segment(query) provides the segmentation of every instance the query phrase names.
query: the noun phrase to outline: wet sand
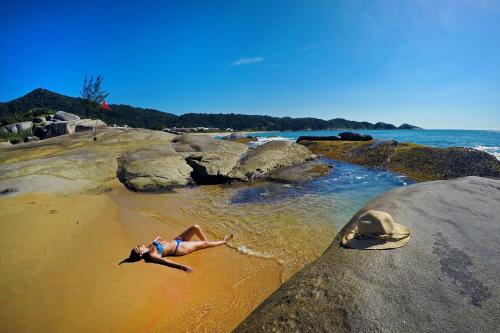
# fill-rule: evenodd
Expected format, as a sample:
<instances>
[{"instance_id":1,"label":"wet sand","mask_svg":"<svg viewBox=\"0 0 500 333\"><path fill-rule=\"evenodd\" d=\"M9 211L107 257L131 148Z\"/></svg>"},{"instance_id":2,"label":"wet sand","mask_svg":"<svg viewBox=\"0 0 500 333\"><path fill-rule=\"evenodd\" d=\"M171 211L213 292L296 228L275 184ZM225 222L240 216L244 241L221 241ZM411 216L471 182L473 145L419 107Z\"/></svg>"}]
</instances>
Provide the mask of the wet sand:
<instances>
[{"instance_id":1,"label":"wet sand","mask_svg":"<svg viewBox=\"0 0 500 333\"><path fill-rule=\"evenodd\" d=\"M113 191L97 195L77 195L62 197L45 194L30 194L0 200L0 332L108 332L112 331L131 332L167 331L172 332L226 332L232 329L282 283L282 269L276 261L247 256L225 246L210 249L173 259L196 269L192 274L162 266L140 262L118 266L118 262L127 256L132 245L149 241L157 235L173 238L187 226L196 223L205 228L210 238L222 236L220 230L212 230L209 220L200 221L174 207L163 207L171 213L167 215L144 208L141 201L163 205L152 195L131 193L118 184L112 183Z\"/></svg>"}]
</instances>

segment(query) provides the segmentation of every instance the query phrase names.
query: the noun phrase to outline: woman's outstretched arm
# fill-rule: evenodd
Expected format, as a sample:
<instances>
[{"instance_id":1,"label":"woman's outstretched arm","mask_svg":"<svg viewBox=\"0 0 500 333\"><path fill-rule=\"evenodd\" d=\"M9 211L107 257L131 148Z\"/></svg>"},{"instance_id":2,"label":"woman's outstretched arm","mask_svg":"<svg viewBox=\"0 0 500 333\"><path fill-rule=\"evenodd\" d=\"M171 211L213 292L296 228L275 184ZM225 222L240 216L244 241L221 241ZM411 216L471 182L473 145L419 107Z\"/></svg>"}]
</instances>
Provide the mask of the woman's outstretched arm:
<instances>
[{"instance_id":1,"label":"woman's outstretched arm","mask_svg":"<svg viewBox=\"0 0 500 333\"><path fill-rule=\"evenodd\" d=\"M155 263L182 270L189 273L193 271L191 267L176 263L167 259L154 256L148 256L150 257L146 260Z\"/></svg>"}]
</instances>

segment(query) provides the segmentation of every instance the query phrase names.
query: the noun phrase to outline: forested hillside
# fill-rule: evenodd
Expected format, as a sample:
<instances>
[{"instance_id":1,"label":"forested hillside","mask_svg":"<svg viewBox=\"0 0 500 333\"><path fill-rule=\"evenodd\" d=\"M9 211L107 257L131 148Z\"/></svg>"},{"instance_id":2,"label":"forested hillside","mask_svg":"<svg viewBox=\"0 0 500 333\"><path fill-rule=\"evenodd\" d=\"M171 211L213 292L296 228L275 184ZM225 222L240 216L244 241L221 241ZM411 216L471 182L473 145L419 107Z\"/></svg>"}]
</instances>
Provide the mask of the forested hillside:
<instances>
[{"instance_id":1,"label":"forested hillside","mask_svg":"<svg viewBox=\"0 0 500 333\"><path fill-rule=\"evenodd\" d=\"M293 130L303 130L310 129L314 130L335 129L398 129L395 125L379 122L375 124L364 122L351 121L339 118L328 120L313 118L303 118L275 117L258 115L228 114L213 114L189 113L179 116L157 110L118 104L110 104L111 110L104 110L100 108L85 108L81 98L67 96L43 89L36 89L24 96L5 103L0 103L0 119L2 124L11 123L24 120L29 111L33 109L43 108L55 111L60 110L76 114L83 118L98 118L110 125L114 124L153 129L160 129L166 127L213 127L222 129L229 128L236 130L276 130L280 131ZM400 128L409 129L417 127L403 123Z\"/></svg>"}]
</instances>

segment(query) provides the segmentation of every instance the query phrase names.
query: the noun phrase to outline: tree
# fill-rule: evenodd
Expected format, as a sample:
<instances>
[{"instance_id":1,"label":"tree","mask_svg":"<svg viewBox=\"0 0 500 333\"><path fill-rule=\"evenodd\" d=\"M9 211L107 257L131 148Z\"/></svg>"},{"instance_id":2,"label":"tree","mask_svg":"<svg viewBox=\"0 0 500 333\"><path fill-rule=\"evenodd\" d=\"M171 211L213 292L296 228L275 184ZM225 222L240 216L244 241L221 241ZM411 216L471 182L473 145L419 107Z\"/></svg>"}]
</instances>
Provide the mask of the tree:
<instances>
[{"instance_id":1,"label":"tree","mask_svg":"<svg viewBox=\"0 0 500 333\"><path fill-rule=\"evenodd\" d=\"M83 99L97 104L101 103L109 94L106 91L102 90L101 85L104 78L102 75L99 75L94 78L92 75L89 79L86 75L85 77L82 91L80 92Z\"/></svg>"},{"instance_id":2,"label":"tree","mask_svg":"<svg viewBox=\"0 0 500 333\"><path fill-rule=\"evenodd\" d=\"M102 75L99 75L94 78L94 76L89 77L85 76L83 84L83 88L80 92L82 99L82 103L87 117L96 110L99 104L110 94L103 90L101 86L104 78Z\"/></svg>"}]
</instances>

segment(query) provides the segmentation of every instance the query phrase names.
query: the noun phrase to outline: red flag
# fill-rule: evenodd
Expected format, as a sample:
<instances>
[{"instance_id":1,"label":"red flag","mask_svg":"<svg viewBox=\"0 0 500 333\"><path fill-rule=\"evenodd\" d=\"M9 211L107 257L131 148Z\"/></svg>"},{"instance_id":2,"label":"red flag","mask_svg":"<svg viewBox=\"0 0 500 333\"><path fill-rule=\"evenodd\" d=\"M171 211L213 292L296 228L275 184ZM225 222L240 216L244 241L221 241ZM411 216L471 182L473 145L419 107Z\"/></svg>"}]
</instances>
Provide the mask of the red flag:
<instances>
[{"instance_id":1,"label":"red flag","mask_svg":"<svg viewBox=\"0 0 500 333\"><path fill-rule=\"evenodd\" d=\"M102 103L101 107L106 110L111 110L109 106L106 104L105 100L103 100Z\"/></svg>"}]
</instances>

